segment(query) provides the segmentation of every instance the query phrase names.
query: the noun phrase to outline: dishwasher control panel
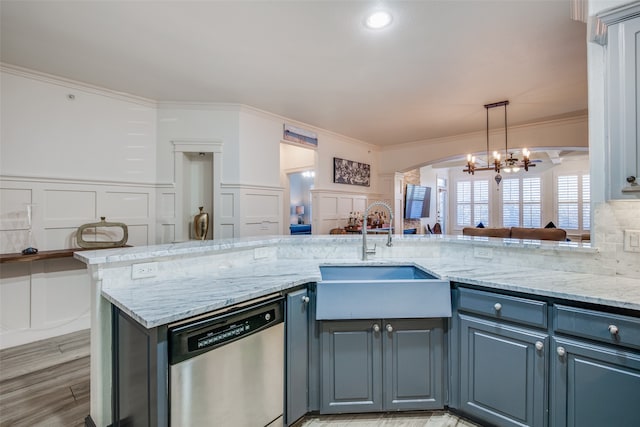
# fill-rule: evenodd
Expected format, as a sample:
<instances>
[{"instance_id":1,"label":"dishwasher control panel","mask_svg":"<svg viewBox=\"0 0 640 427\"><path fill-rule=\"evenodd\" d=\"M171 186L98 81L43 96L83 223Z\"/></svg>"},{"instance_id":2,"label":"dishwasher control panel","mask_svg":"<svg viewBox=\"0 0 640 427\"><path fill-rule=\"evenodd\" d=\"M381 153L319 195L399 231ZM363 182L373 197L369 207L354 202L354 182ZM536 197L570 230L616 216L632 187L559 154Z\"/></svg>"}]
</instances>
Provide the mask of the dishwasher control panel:
<instances>
[{"instance_id":1,"label":"dishwasher control panel","mask_svg":"<svg viewBox=\"0 0 640 427\"><path fill-rule=\"evenodd\" d=\"M193 335L188 338L188 351L194 351L225 343L236 339L255 331L263 328L276 319L275 308L255 315L251 317L217 328Z\"/></svg>"},{"instance_id":2,"label":"dishwasher control panel","mask_svg":"<svg viewBox=\"0 0 640 427\"><path fill-rule=\"evenodd\" d=\"M169 361L171 365L178 363L265 329L282 322L284 318L283 312L284 298L277 299L253 305L222 315L207 317L199 317L191 323L187 322L175 327L170 327L168 331L169 345Z\"/></svg>"}]
</instances>

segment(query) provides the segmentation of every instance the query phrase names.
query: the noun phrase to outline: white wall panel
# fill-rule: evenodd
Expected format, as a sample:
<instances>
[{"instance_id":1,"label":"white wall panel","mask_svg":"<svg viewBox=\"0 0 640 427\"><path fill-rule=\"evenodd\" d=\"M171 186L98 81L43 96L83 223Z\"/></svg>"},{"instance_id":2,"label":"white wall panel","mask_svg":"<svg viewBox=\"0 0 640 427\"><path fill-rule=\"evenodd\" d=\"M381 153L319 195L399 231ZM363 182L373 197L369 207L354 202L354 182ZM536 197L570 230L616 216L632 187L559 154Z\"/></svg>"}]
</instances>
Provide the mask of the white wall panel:
<instances>
[{"instance_id":1,"label":"white wall panel","mask_svg":"<svg viewBox=\"0 0 640 427\"><path fill-rule=\"evenodd\" d=\"M322 216L334 216L338 215L339 209L339 200L338 196L324 196L324 195L319 198L320 203L314 203L315 209Z\"/></svg>"},{"instance_id":2,"label":"white wall panel","mask_svg":"<svg viewBox=\"0 0 640 427\"><path fill-rule=\"evenodd\" d=\"M33 310L32 316L33 327L42 328L50 328L79 318L88 316L90 304L90 281L84 263L71 259L62 259L58 260L50 260L38 262L34 269L32 282L33 290L32 300Z\"/></svg>"},{"instance_id":3,"label":"white wall panel","mask_svg":"<svg viewBox=\"0 0 640 427\"><path fill-rule=\"evenodd\" d=\"M160 196L160 209L158 213L158 217L169 218L175 218L176 213L175 208L175 202L176 198L175 193L162 192Z\"/></svg>"},{"instance_id":4,"label":"white wall panel","mask_svg":"<svg viewBox=\"0 0 640 427\"><path fill-rule=\"evenodd\" d=\"M0 270L0 333L12 330L26 329L30 327L30 316L31 312L30 301L31 288L30 277L30 263L17 263L15 264L3 264ZM3 346L0 342L0 347Z\"/></svg>"},{"instance_id":5,"label":"white wall panel","mask_svg":"<svg viewBox=\"0 0 640 427\"><path fill-rule=\"evenodd\" d=\"M357 211L354 207L354 202L353 198L349 197L339 197L338 200L338 207L337 214L339 215L343 215L350 212Z\"/></svg>"},{"instance_id":6,"label":"white wall panel","mask_svg":"<svg viewBox=\"0 0 640 427\"><path fill-rule=\"evenodd\" d=\"M221 199L222 204L221 207L221 218L230 218L235 216L235 194L231 193L223 193Z\"/></svg>"},{"instance_id":7,"label":"white wall panel","mask_svg":"<svg viewBox=\"0 0 640 427\"><path fill-rule=\"evenodd\" d=\"M3 231L0 231L0 249L1 253L17 253L29 246L29 235L27 230L7 230Z\"/></svg>"},{"instance_id":8,"label":"white wall panel","mask_svg":"<svg viewBox=\"0 0 640 427\"><path fill-rule=\"evenodd\" d=\"M234 227L235 229L234 224L221 224L221 233L220 233L222 238L234 238L235 236Z\"/></svg>"},{"instance_id":9,"label":"white wall panel","mask_svg":"<svg viewBox=\"0 0 640 427\"><path fill-rule=\"evenodd\" d=\"M282 234L282 223L283 219L282 208L282 204L283 190L279 188L267 187L245 187L239 186L240 198L240 227L239 236L250 236L276 234Z\"/></svg>"},{"instance_id":10,"label":"white wall panel","mask_svg":"<svg viewBox=\"0 0 640 427\"><path fill-rule=\"evenodd\" d=\"M96 208L97 195L95 191L50 190L45 190L44 203L44 219L47 220L73 219L90 220L97 217Z\"/></svg>"},{"instance_id":11,"label":"white wall panel","mask_svg":"<svg viewBox=\"0 0 640 427\"><path fill-rule=\"evenodd\" d=\"M280 231L281 226L279 222L274 222L264 221L259 223L255 223L247 222L243 227L244 236L253 236L270 235L274 235L281 234Z\"/></svg>"},{"instance_id":12,"label":"white wall panel","mask_svg":"<svg viewBox=\"0 0 640 427\"><path fill-rule=\"evenodd\" d=\"M160 235L160 244L169 243L171 243L175 241L175 224L161 224L160 229L161 234Z\"/></svg>"},{"instance_id":13,"label":"white wall panel","mask_svg":"<svg viewBox=\"0 0 640 427\"><path fill-rule=\"evenodd\" d=\"M155 104L76 84L41 76L4 67L0 76L2 86L1 135L2 142L0 160L0 167L5 175L84 179L155 183L156 133L156 111Z\"/></svg>"},{"instance_id":14,"label":"white wall panel","mask_svg":"<svg viewBox=\"0 0 640 427\"><path fill-rule=\"evenodd\" d=\"M240 170L239 183L272 186L280 185L280 169L273 165L279 165L280 159L280 141L283 135L283 120L251 109L243 109L240 113L239 141L240 155Z\"/></svg>"},{"instance_id":15,"label":"white wall panel","mask_svg":"<svg viewBox=\"0 0 640 427\"><path fill-rule=\"evenodd\" d=\"M78 247L76 237L77 227L53 227L44 229L44 239L35 246L40 250L54 250L68 248ZM84 234L84 239L88 241L94 240L93 235L88 229Z\"/></svg>"},{"instance_id":16,"label":"white wall panel","mask_svg":"<svg viewBox=\"0 0 640 427\"><path fill-rule=\"evenodd\" d=\"M347 225L349 214L352 212L357 212L364 213L367 206L367 198L364 194L343 192L338 193L329 191L316 190L312 190L312 196L315 215L312 221L312 226L313 234L328 234L332 228L341 228Z\"/></svg>"},{"instance_id":17,"label":"white wall panel","mask_svg":"<svg viewBox=\"0 0 640 427\"><path fill-rule=\"evenodd\" d=\"M129 236L127 244L134 246L144 246L150 244L149 239L149 231L147 225L132 225L128 227L128 234Z\"/></svg>"},{"instance_id":18,"label":"white wall panel","mask_svg":"<svg viewBox=\"0 0 640 427\"><path fill-rule=\"evenodd\" d=\"M107 191L104 196L99 205L99 216L104 216L109 220L117 220L123 218L148 218L150 214L149 197L149 193L111 192Z\"/></svg>"},{"instance_id":19,"label":"white wall panel","mask_svg":"<svg viewBox=\"0 0 640 427\"><path fill-rule=\"evenodd\" d=\"M355 197L353 200L353 206L354 210L360 212L364 212L367 206L367 199L366 199L362 197Z\"/></svg>"},{"instance_id":20,"label":"white wall panel","mask_svg":"<svg viewBox=\"0 0 640 427\"><path fill-rule=\"evenodd\" d=\"M237 106L229 105L202 104L160 103L158 111L157 168L157 174L156 181L164 183L175 182L174 148L172 142L178 140L197 140L218 141L224 143L224 169L222 173L222 182L239 182L239 165L240 161L238 143L239 112Z\"/></svg>"},{"instance_id":21,"label":"white wall panel","mask_svg":"<svg viewBox=\"0 0 640 427\"><path fill-rule=\"evenodd\" d=\"M279 195L271 195L246 193L244 205L246 208L246 218L256 217L277 216L281 213L280 199Z\"/></svg>"},{"instance_id":22,"label":"white wall panel","mask_svg":"<svg viewBox=\"0 0 640 427\"><path fill-rule=\"evenodd\" d=\"M31 203L32 194L30 189L10 188L0 188L0 230L24 229L28 229L27 209L27 205Z\"/></svg>"}]
</instances>

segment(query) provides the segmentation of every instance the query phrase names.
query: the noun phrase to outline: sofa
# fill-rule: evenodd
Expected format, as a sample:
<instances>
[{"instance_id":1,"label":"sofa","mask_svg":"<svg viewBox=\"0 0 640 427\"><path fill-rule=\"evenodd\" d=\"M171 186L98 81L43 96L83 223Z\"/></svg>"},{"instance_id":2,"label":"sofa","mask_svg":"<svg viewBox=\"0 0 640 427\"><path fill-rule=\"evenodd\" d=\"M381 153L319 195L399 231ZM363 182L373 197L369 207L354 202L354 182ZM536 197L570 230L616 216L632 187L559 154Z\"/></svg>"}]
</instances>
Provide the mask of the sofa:
<instances>
[{"instance_id":1,"label":"sofa","mask_svg":"<svg viewBox=\"0 0 640 427\"><path fill-rule=\"evenodd\" d=\"M524 228L518 227L488 228L466 227L462 231L464 236L478 236L519 239L540 240L565 241L567 237L567 233L564 229L556 228Z\"/></svg>"}]
</instances>

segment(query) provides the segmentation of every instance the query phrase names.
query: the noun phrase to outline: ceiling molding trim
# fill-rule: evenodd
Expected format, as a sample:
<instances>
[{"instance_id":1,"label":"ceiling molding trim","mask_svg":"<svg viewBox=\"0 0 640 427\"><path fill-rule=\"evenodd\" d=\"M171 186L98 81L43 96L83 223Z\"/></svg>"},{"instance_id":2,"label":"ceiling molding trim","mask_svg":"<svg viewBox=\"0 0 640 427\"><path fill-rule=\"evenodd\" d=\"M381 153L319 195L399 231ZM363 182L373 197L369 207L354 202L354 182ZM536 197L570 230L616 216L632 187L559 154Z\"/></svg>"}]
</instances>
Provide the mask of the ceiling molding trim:
<instances>
[{"instance_id":1,"label":"ceiling molding trim","mask_svg":"<svg viewBox=\"0 0 640 427\"><path fill-rule=\"evenodd\" d=\"M75 90L79 90L93 94L103 96L122 101L131 102L148 107L157 108L157 102L154 100L122 92L112 90L82 82L58 76L45 73L6 63L0 62L0 72L14 75Z\"/></svg>"},{"instance_id":2,"label":"ceiling molding trim","mask_svg":"<svg viewBox=\"0 0 640 427\"><path fill-rule=\"evenodd\" d=\"M365 145L372 151L378 151L380 147L374 144L344 135L300 121L283 116L245 104L231 103L204 102L172 101L158 101L157 105L159 109L177 109L202 110L240 112L257 115L272 120L274 120L311 130L315 132L333 136L339 139L343 142L349 142L361 146Z\"/></svg>"},{"instance_id":3,"label":"ceiling molding trim","mask_svg":"<svg viewBox=\"0 0 640 427\"><path fill-rule=\"evenodd\" d=\"M605 10L590 18L589 23L589 40L601 45L606 45L608 41L607 38L608 27L615 24L640 16L640 1L636 1L625 5Z\"/></svg>"},{"instance_id":4,"label":"ceiling molding trim","mask_svg":"<svg viewBox=\"0 0 640 427\"><path fill-rule=\"evenodd\" d=\"M86 178L59 177L31 175L27 176L6 174L4 175L0 175L0 183L4 182L33 182L50 183L63 184L86 185L103 186L124 187L122 186L131 187L154 188L156 189L165 188L174 188L173 183L159 183L140 181L128 181L124 180L120 181L112 180L105 180L98 178L84 179Z\"/></svg>"},{"instance_id":5,"label":"ceiling molding trim","mask_svg":"<svg viewBox=\"0 0 640 427\"><path fill-rule=\"evenodd\" d=\"M402 148L407 148L425 145L432 145L449 144L457 142L462 138L472 138L480 135L484 140L486 137L486 130L480 130L478 131L444 137L414 141L406 143L392 145L381 147L381 151L393 151ZM552 119L536 122L518 125L509 125L508 130L510 134L515 130L521 130L529 128L534 128L544 126L558 126L575 124L584 122L588 122L588 114L584 113L577 116L573 116L565 118ZM503 133L503 129L495 129L490 131L490 135L499 134Z\"/></svg>"},{"instance_id":6,"label":"ceiling molding trim","mask_svg":"<svg viewBox=\"0 0 640 427\"><path fill-rule=\"evenodd\" d=\"M175 109L198 110L222 111L238 112L242 110L242 104L232 103L202 102L186 101L157 101L157 108L162 110L169 109Z\"/></svg>"},{"instance_id":7,"label":"ceiling molding trim","mask_svg":"<svg viewBox=\"0 0 640 427\"><path fill-rule=\"evenodd\" d=\"M570 0L570 15L571 19L577 21L587 23L588 17L588 0Z\"/></svg>"},{"instance_id":8,"label":"ceiling molding trim","mask_svg":"<svg viewBox=\"0 0 640 427\"><path fill-rule=\"evenodd\" d=\"M350 142L360 146L364 145L376 152L380 147L368 142L337 133L333 131L315 126L310 124L286 117L242 103L241 108L243 112L251 113L262 116L266 118L279 120L295 126L298 126L315 132L333 136L342 140L345 142Z\"/></svg>"}]
</instances>

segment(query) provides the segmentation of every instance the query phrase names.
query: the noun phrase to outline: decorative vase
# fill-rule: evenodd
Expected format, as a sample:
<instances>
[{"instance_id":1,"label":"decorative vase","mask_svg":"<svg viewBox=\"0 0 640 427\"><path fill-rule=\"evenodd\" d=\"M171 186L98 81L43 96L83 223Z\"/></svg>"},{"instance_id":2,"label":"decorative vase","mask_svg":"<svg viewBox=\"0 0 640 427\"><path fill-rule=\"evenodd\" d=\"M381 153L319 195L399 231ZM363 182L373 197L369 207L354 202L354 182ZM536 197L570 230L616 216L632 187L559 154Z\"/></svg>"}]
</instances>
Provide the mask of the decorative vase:
<instances>
[{"instance_id":1,"label":"decorative vase","mask_svg":"<svg viewBox=\"0 0 640 427\"><path fill-rule=\"evenodd\" d=\"M203 211L204 207L199 207L199 214L195 215L193 225L194 223L194 232L196 239L201 240L205 240L206 238L209 226L209 214Z\"/></svg>"}]
</instances>

